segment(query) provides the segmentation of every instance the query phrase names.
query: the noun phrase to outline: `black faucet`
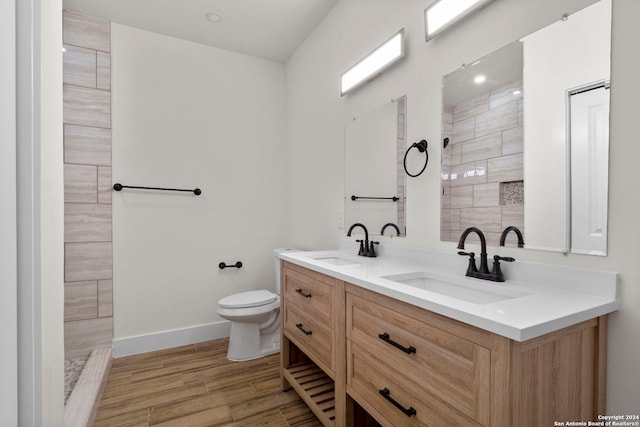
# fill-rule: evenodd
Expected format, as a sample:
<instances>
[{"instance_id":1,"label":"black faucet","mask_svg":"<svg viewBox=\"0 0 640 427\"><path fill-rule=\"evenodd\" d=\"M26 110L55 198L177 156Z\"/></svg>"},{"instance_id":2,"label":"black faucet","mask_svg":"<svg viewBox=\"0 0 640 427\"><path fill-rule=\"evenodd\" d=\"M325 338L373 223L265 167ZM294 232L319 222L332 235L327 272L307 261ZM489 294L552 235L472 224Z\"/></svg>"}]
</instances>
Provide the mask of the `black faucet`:
<instances>
[{"instance_id":1,"label":"black faucet","mask_svg":"<svg viewBox=\"0 0 640 427\"><path fill-rule=\"evenodd\" d=\"M397 225L393 223L388 223L384 225L381 230L381 235L384 235L384 233L387 227L393 227L396 231L398 236L400 235L400 231Z\"/></svg>"},{"instance_id":2,"label":"black faucet","mask_svg":"<svg viewBox=\"0 0 640 427\"><path fill-rule=\"evenodd\" d=\"M354 223L349 229L346 236L350 237L353 229L356 227L360 227L364 230L365 236L365 240L355 240L360 243L360 247L358 255L368 257L376 257L376 253L374 247L374 246L380 243L373 241L369 242L369 237L367 228L363 224L359 223Z\"/></svg>"},{"instance_id":3,"label":"black faucet","mask_svg":"<svg viewBox=\"0 0 640 427\"><path fill-rule=\"evenodd\" d=\"M466 276L499 282L504 282L504 277L502 273L499 261L513 262L515 259L511 257L502 257L496 254L494 257L493 267L491 273L488 269L486 246L486 239L482 231L475 227L469 227L461 235L457 248L460 249L464 249L464 244L467 237L471 232L475 232L479 236L481 244L480 265L480 270L477 269L475 261L475 253L471 252L457 252L460 255L469 257L469 264L466 272Z\"/></svg>"},{"instance_id":4,"label":"black faucet","mask_svg":"<svg viewBox=\"0 0 640 427\"><path fill-rule=\"evenodd\" d=\"M507 226L503 231L500 238L500 246L505 246L505 241L507 236L510 231L512 231L517 235L518 243L517 242L518 248L523 248L525 243L524 244L523 236L521 232L517 227L513 226Z\"/></svg>"}]
</instances>

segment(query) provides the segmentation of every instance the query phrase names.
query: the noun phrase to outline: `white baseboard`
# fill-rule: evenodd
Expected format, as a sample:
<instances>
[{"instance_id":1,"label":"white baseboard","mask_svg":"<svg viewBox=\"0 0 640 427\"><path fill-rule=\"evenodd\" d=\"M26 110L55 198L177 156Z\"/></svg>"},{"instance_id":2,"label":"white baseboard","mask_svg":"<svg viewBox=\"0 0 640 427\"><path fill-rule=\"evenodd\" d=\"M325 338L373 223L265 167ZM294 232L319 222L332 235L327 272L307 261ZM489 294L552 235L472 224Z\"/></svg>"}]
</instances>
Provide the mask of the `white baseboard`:
<instances>
[{"instance_id":1,"label":"white baseboard","mask_svg":"<svg viewBox=\"0 0 640 427\"><path fill-rule=\"evenodd\" d=\"M223 321L215 323L180 329L172 330L137 336L121 338L113 340L113 356L116 358L148 352L185 345L226 337L229 337L231 322L227 321Z\"/></svg>"}]
</instances>

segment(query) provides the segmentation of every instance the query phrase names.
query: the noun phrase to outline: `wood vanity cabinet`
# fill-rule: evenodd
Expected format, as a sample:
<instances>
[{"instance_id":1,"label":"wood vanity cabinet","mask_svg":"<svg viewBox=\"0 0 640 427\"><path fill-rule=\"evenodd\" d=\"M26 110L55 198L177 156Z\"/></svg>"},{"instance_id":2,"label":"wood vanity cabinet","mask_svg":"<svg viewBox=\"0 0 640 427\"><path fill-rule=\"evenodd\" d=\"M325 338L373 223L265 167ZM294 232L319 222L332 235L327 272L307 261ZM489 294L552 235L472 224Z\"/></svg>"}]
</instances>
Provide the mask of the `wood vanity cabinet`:
<instances>
[{"instance_id":1,"label":"wood vanity cabinet","mask_svg":"<svg viewBox=\"0 0 640 427\"><path fill-rule=\"evenodd\" d=\"M489 426L493 427L532 426L553 426L555 421L582 421L597 420L597 414L604 414L606 327L606 316L589 320L524 342L517 342L504 337L355 286L346 284L347 393L384 426Z\"/></svg>"},{"instance_id":2,"label":"wood vanity cabinet","mask_svg":"<svg viewBox=\"0 0 640 427\"><path fill-rule=\"evenodd\" d=\"M502 427L523 426L552 426L555 421L581 421L596 420L599 413L604 415L606 316L589 320L531 340L519 342L298 266L283 262L283 291L283 387L294 387L325 425L354 425L353 400L383 426L481 426ZM332 387L330 401L327 396L319 387Z\"/></svg>"},{"instance_id":3,"label":"wood vanity cabinet","mask_svg":"<svg viewBox=\"0 0 640 427\"><path fill-rule=\"evenodd\" d=\"M281 356L283 389L294 388L325 426L346 426L345 361L345 333L344 324L345 308L344 303L345 299L344 282L291 263L282 261L281 275L282 325Z\"/></svg>"}]
</instances>

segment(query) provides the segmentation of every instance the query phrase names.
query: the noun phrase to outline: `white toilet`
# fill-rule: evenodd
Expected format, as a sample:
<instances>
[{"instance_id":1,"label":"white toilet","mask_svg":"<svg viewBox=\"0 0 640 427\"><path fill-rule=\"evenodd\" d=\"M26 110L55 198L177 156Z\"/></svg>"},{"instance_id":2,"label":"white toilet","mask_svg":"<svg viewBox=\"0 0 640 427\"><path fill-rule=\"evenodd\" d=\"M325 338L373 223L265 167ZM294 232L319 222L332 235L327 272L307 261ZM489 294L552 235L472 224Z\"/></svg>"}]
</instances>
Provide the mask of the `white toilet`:
<instances>
[{"instance_id":1,"label":"white toilet","mask_svg":"<svg viewBox=\"0 0 640 427\"><path fill-rule=\"evenodd\" d=\"M276 278L276 293L265 290L248 291L227 296L218 301L217 315L232 322L227 356L229 360L240 361L253 359L280 351L280 263L279 254L284 252L297 250L289 248L274 249Z\"/></svg>"}]
</instances>

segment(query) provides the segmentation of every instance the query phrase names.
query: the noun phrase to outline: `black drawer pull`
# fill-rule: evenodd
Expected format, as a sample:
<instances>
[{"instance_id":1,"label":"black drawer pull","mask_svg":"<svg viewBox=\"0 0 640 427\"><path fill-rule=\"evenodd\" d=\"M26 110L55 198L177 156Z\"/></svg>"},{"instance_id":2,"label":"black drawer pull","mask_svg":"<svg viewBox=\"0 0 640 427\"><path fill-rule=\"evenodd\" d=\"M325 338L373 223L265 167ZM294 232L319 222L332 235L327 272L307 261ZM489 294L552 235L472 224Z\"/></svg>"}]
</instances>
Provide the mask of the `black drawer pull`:
<instances>
[{"instance_id":1,"label":"black drawer pull","mask_svg":"<svg viewBox=\"0 0 640 427\"><path fill-rule=\"evenodd\" d=\"M310 330L306 330L302 327L302 323L298 323L297 325L296 323L296 327L306 335L311 335L312 333L312 331Z\"/></svg>"},{"instance_id":2,"label":"black drawer pull","mask_svg":"<svg viewBox=\"0 0 640 427\"><path fill-rule=\"evenodd\" d=\"M311 298L312 296L312 294L308 293L304 293L301 288L298 288L294 291L297 293L305 297L306 298Z\"/></svg>"},{"instance_id":3,"label":"black drawer pull","mask_svg":"<svg viewBox=\"0 0 640 427\"><path fill-rule=\"evenodd\" d=\"M379 390L380 394L391 403L399 409L406 415L409 417L414 416L417 414L415 409L413 407L409 407L409 409L405 408L390 396L390 391L386 388Z\"/></svg>"},{"instance_id":4,"label":"black drawer pull","mask_svg":"<svg viewBox=\"0 0 640 427\"><path fill-rule=\"evenodd\" d=\"M390 344L408 354L415 353L416 353L416 349L413 346L405 347L394 341L390 339L390 338L389 334L385 332L386 333L379 334L379 338L384 341Z\"/></svg>"}]
</instances>

